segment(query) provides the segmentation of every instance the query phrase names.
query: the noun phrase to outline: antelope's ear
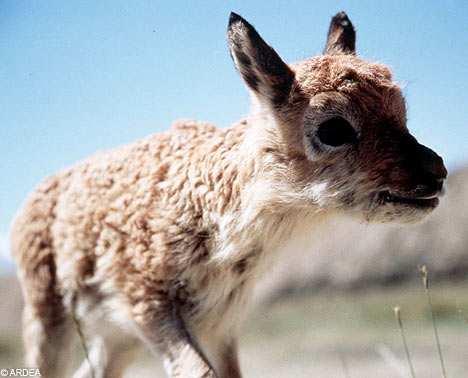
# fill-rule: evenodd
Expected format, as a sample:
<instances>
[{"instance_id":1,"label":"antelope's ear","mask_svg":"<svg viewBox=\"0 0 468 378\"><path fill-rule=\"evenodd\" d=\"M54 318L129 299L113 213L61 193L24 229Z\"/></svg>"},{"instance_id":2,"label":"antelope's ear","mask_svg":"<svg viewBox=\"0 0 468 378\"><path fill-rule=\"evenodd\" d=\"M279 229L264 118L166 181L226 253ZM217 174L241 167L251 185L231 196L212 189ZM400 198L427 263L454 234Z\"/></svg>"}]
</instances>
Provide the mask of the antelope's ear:
<instances>
[{"instance_id":1,"label":"antelope's ear","mask_svg":"<svg viewBox=\"0 0 468 378\"><path fill-rule=\"evenodd\" d=\"M332 18L329 29L327 39L326 46L324 50L324 54L355 54L356 52L355 48L356 36L355 30L353 25L345 12L339 12Z\"/></svg>"},{"instance_id":2,"label":"antelope's ear","mask_svg":"<svg viewBox=\"0 0 468 378\"><path fill-rule=\"evenodd\" d=\"M230 14L227 34L229 47L231 56L238 71L249 88L254 92L261 102L274 107L279 107L288 102L295 78L294 73L280 57L273 48L268 45L261 37L251 24L235 13Z\"/></svg>"}]
</instances>

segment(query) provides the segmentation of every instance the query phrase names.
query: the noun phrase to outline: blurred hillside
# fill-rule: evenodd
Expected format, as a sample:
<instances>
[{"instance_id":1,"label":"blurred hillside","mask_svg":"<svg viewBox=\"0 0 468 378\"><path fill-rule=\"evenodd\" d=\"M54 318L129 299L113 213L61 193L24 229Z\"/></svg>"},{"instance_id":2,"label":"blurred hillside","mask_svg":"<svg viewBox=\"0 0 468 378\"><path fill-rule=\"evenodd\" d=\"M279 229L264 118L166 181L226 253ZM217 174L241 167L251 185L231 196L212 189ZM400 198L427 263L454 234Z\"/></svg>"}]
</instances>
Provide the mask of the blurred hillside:
<instances>
[{"instance_id":1,"label":"blurred hillside","mask_svg":"<svg viewBox=\"0 0 468 378\"><path fill-rule=\"evenodd\" d=\"M259 290L259 297L269 297L290 291L295 291L305 288L327 287L348 288L362 287L373 284L385 284L417 277L417 265L426 264L434 278L445 278L452 279L465 278L468 270L468 166L450 175L446 188L446 194L442 199L440 205L425 222L414 225L375 225L363 224L351 219L340 219L323 225L319 231L320 242L316 243L313 250L297 250L285 257L281 263L276 264L266 276Z\"/></svg>"}]
</instances>

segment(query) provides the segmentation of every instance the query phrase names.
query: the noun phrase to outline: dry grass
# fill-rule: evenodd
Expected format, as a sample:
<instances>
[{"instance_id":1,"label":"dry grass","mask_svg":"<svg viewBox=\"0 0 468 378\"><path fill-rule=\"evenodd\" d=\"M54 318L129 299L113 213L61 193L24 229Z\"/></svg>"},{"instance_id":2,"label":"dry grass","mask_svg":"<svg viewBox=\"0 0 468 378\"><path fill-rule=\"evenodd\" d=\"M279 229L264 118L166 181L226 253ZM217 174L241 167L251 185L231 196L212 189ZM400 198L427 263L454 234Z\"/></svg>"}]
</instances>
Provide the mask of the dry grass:
<instances>
[{"instance_id":1,"label":"dry grass","mask_svg":"<svg viewBox=\"0 0 468 378\"><path fill-rule=\"evenodd\" d=\"M419 269L421 275L423 286L425 291L428 304L428 308L431 315L432 326L433 330L439 358L442 374L443 378L447 378L447 374L441 346L438 329L437 327L436 316L434 312L434 308L430 289L429 284L429 273L427 267L423 264Z\"/></svg>"},{"instance_id":2,"label":"dry grass","mask_svg":"<svg viewBox=\"0 0 468 378\"><path fill-rule=\"evenodd\" d=\"M399 328L406 357L410 373L412 378L416 377L414 368L410 354L404 328L402 319L401 314L401 310L399 306L394 307L394 311L397 322Z\"/></svg>"}]
</instances>

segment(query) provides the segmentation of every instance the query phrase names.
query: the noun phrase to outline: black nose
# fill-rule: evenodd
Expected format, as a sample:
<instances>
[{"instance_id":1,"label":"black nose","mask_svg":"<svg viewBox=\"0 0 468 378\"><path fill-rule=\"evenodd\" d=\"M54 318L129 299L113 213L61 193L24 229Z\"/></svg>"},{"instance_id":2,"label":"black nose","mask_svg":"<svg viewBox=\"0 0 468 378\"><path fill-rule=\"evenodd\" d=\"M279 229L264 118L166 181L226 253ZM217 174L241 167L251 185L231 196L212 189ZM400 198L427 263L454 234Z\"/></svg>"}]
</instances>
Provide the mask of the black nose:
<instances>
[{"instance_id":1,"label":"black nose","mask_svg":"<svg viewBox=\"0 0 468 378\"><path fill-rule=\"evenodd\" d=\"M447 177L447 171L444 165L442 158L432 150L418 143L416 147L415 162L414 168L416 168L419 176L418 183L414 191L414 195L422 197L428 197L437 195L442 191L445 178Z\"/></svg>"},{"instance_id":2,"label":"black nose","mask_svg":"<svg viewBox=\"0 0 468 378\"><path fill-rule=\"evenodd\" d=\"M437 181L441 183L447 176L447 171L444 164L443 159L436 153L432 150L425 146L418 143L418 150L417 154L419 163L425 175L429 178Z\"/></svg>"}]
</instances>

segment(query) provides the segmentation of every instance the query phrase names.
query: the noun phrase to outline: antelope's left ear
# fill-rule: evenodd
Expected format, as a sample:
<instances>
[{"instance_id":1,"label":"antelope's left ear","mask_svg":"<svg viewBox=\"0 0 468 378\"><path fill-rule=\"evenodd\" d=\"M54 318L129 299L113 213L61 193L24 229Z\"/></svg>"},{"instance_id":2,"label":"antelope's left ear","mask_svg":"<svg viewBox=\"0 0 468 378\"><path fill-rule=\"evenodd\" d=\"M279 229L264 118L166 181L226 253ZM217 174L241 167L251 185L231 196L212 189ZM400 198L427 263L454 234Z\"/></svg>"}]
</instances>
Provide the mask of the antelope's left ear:
<instances>
[{"instance_id":1,"label":"antelope's left ear","mask_svg":"<svg viewBox=\"0 0 468 378\"><path fill-rule=\"evenodd\" d=\"M280 107L288 102L295 80L294 72L283 61L273 48L268 45L261 37L251 24L235 13L231 13L228 26L227 35L231 55L236 67L246 84L257 96L262 103L275 107Z\"/></svg>"},{"instance_id":2,"label":"antelope's left ear","mask_svg":"<svg viewBox=\"0 0 468 378\"><path fill-rule=\"evenodd\" d=\"M326 46L323 53L326 54L355 54L356 33L353 25L345 12L339 12L332 18L329 29L327 39Z\"/></svg>"}]
</instances>

